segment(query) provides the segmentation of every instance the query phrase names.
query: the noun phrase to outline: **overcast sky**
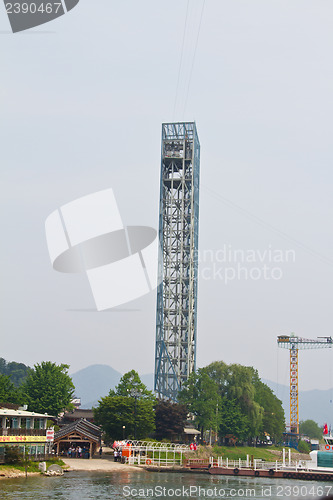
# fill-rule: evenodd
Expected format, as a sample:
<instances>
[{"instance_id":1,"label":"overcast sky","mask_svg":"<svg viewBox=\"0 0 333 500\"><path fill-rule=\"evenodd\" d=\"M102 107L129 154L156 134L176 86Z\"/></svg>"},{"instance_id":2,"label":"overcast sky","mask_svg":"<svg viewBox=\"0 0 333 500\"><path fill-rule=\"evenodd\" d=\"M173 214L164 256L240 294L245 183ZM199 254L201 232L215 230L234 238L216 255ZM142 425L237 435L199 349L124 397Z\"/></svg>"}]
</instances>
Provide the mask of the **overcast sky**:
<instances>
[{"instance_id":1,"label":"overcast sky","mask_svg":"<svg viewBox=\"0 0 333 500\"><path fill-rule=\"evenodd\" d=\"M94 363L107 364L122 372L134 368L143 374L154 370L156 292L111 311L95 313L93 298L85 275L59 274L51 268L43 226L48 215L61 205L101 189L113 188L125 224L158 227L161 122L196 120L201 146L200 251L207 261L200 264L197 362L200 367L216 360L255 366L263 378L288 384L288 351L276 348L277 335L295 333L308 339L332 334L332 295L333 261L332 212L333 4L331 0L206 0L203 11L203 0L190 0L186 24L187 0L152 1L81 0L75 9L55 21L28 32L12 35L4 7L0 12L1 73L0 86L1 112L1 270L1 357L32 365L43 360L69 363L72 372ZM332 369L333 349L300 352L300 389L333 388ZM227 283L221 277L226 267L237 268L238 262L221 262L224 248L256 252L255 262L247 262L242 276ZM254 269L265 265L278 268L274 278L266 279ZM282 254L285 263L268 262L266 250ZM244 279L246 271L256 278Z\"/></svg>"}]
</instances>

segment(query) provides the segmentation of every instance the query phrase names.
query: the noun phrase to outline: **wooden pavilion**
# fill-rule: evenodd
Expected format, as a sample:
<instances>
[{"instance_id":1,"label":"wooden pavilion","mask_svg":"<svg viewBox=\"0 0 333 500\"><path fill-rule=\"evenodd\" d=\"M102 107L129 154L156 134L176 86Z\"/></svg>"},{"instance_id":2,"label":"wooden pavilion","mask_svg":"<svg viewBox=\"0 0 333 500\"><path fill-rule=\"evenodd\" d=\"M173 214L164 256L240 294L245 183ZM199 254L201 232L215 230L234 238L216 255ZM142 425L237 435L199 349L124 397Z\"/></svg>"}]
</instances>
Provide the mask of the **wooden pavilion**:
<instances>
[{"instance_id":1,"label":"wooden pavilion","mask_svg":"<svg viewBox=\"0 0 333 500\"><path fill-rule=\"evenodd\" d=\"M97 446L101 444L101 428L84 419L80 419L62 427L60 430L55 433L54 440L54 445L57 456L67 454L70 447L81 447L84 451L83 455L87 458L92 458L92 457L96 451Z\"/></svg>"}]
</instances>

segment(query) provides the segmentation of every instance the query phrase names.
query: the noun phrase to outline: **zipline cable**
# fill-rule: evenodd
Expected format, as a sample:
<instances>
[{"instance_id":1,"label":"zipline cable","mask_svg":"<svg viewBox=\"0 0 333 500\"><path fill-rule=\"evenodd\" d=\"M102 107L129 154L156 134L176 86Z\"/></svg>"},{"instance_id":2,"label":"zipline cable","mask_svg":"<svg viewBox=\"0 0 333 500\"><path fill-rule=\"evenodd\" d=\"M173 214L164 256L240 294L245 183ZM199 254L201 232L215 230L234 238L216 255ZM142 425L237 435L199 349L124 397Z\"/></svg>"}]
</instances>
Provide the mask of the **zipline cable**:
<instances>
[{"instance_id":1,"label":"zipline cable","mask_svg":"<svg viewBox=\"0 0 333 500\"><path fill-rule=\"evenodd\" d=\"M185 21L182 43L180 60L179 63L178 75L177 80L176 90L174 103L173 114L173 118L173 122L175 118L175 113L178 96L179 85L182 66L183 61L184 49L187 24L190 0L188 0L187 3Z\"/></svg>"},{"instance_id":2,"label":"zipline cable","mask_svg":"<svg viewBox=\"0 0 333 500\"><path fill-rule=\"evenodd\" d=\"M203 0L203 2L200 17L199 25L196 40L194 52L191 67L188 84L186 96L184 103L184 106L183 115L185 115L187 104L192 77L195 60L197 51L198 44L201 28L204 10L206 2L206 0Z\"/></svg>"},{"instance_id":3,"label":"zipline cable","mask_svg":"<svg viewBox=\"0 0 333 500\"><path fill-rule=\"evenodd\" d=\"M251 213L247 210L239 206L230 200L224 197L218 193L207 186L201 185L201 187L208 192L219 201L225 204L231 208L237 211L242 215L255 222L261 226L274 232L278 235L287 240L291 242L305 251L309 254L326 264L333 267L333 260L319 253L318 251L314 250L286 233L276 228L267 222Z\"/></svg>"}]
</instances>

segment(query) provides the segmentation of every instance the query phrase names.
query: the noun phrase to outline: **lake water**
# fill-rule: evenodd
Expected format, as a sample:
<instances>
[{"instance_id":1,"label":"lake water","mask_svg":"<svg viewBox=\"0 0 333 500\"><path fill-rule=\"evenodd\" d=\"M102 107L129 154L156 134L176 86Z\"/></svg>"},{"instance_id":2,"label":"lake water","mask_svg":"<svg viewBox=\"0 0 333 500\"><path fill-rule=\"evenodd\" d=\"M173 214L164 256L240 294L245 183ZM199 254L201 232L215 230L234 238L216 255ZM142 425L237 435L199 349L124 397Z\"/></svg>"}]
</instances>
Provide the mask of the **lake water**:
<instances>
[{"instance_id":1,"label":"lake water","mask_svg":"<svg viewBox=\"0 0 333 500\"><path fill-rule=\"evenodd\" d=\"M38 476L12 480L0 480L0 500L45 500L74 500L135 499L150 499L169 498L190 499L209 498L214 500L223 498L234 499L266 499L275 500L283 498L302 499L316 499L333 494L333 483L309 481L283 480L267 478L257 478L214 476L198 474L162 473L144 472L119 472L113 473L99 472L70 472L61 477L42 477Z\"/></svg>"}]
</instances>

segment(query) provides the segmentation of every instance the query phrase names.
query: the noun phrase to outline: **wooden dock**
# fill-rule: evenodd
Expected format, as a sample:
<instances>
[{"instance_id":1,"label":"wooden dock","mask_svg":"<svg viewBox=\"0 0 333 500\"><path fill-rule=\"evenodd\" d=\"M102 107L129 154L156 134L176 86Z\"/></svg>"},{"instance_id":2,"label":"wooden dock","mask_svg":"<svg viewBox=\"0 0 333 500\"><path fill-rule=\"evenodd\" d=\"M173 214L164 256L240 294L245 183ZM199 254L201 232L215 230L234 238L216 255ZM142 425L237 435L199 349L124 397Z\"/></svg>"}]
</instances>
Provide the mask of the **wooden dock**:
<instances>
[{"instance_id":1,"label":"wooden dock","mask_svg":"<svg viewBox=\"0 0 333 500\"><path fill-rule=\"evenodd\" d=\"M333 481L333 473L321 471L302 470L298 470L294 468L264 468L256 469L252 467L220 467L217 463L206 460L190 459L185 462L185 469L194 473L200 472L215 475L233 476L238 477L242 476L251 477L279 478L288 479L324 481Z\"/></svg>"}]
</instances>

